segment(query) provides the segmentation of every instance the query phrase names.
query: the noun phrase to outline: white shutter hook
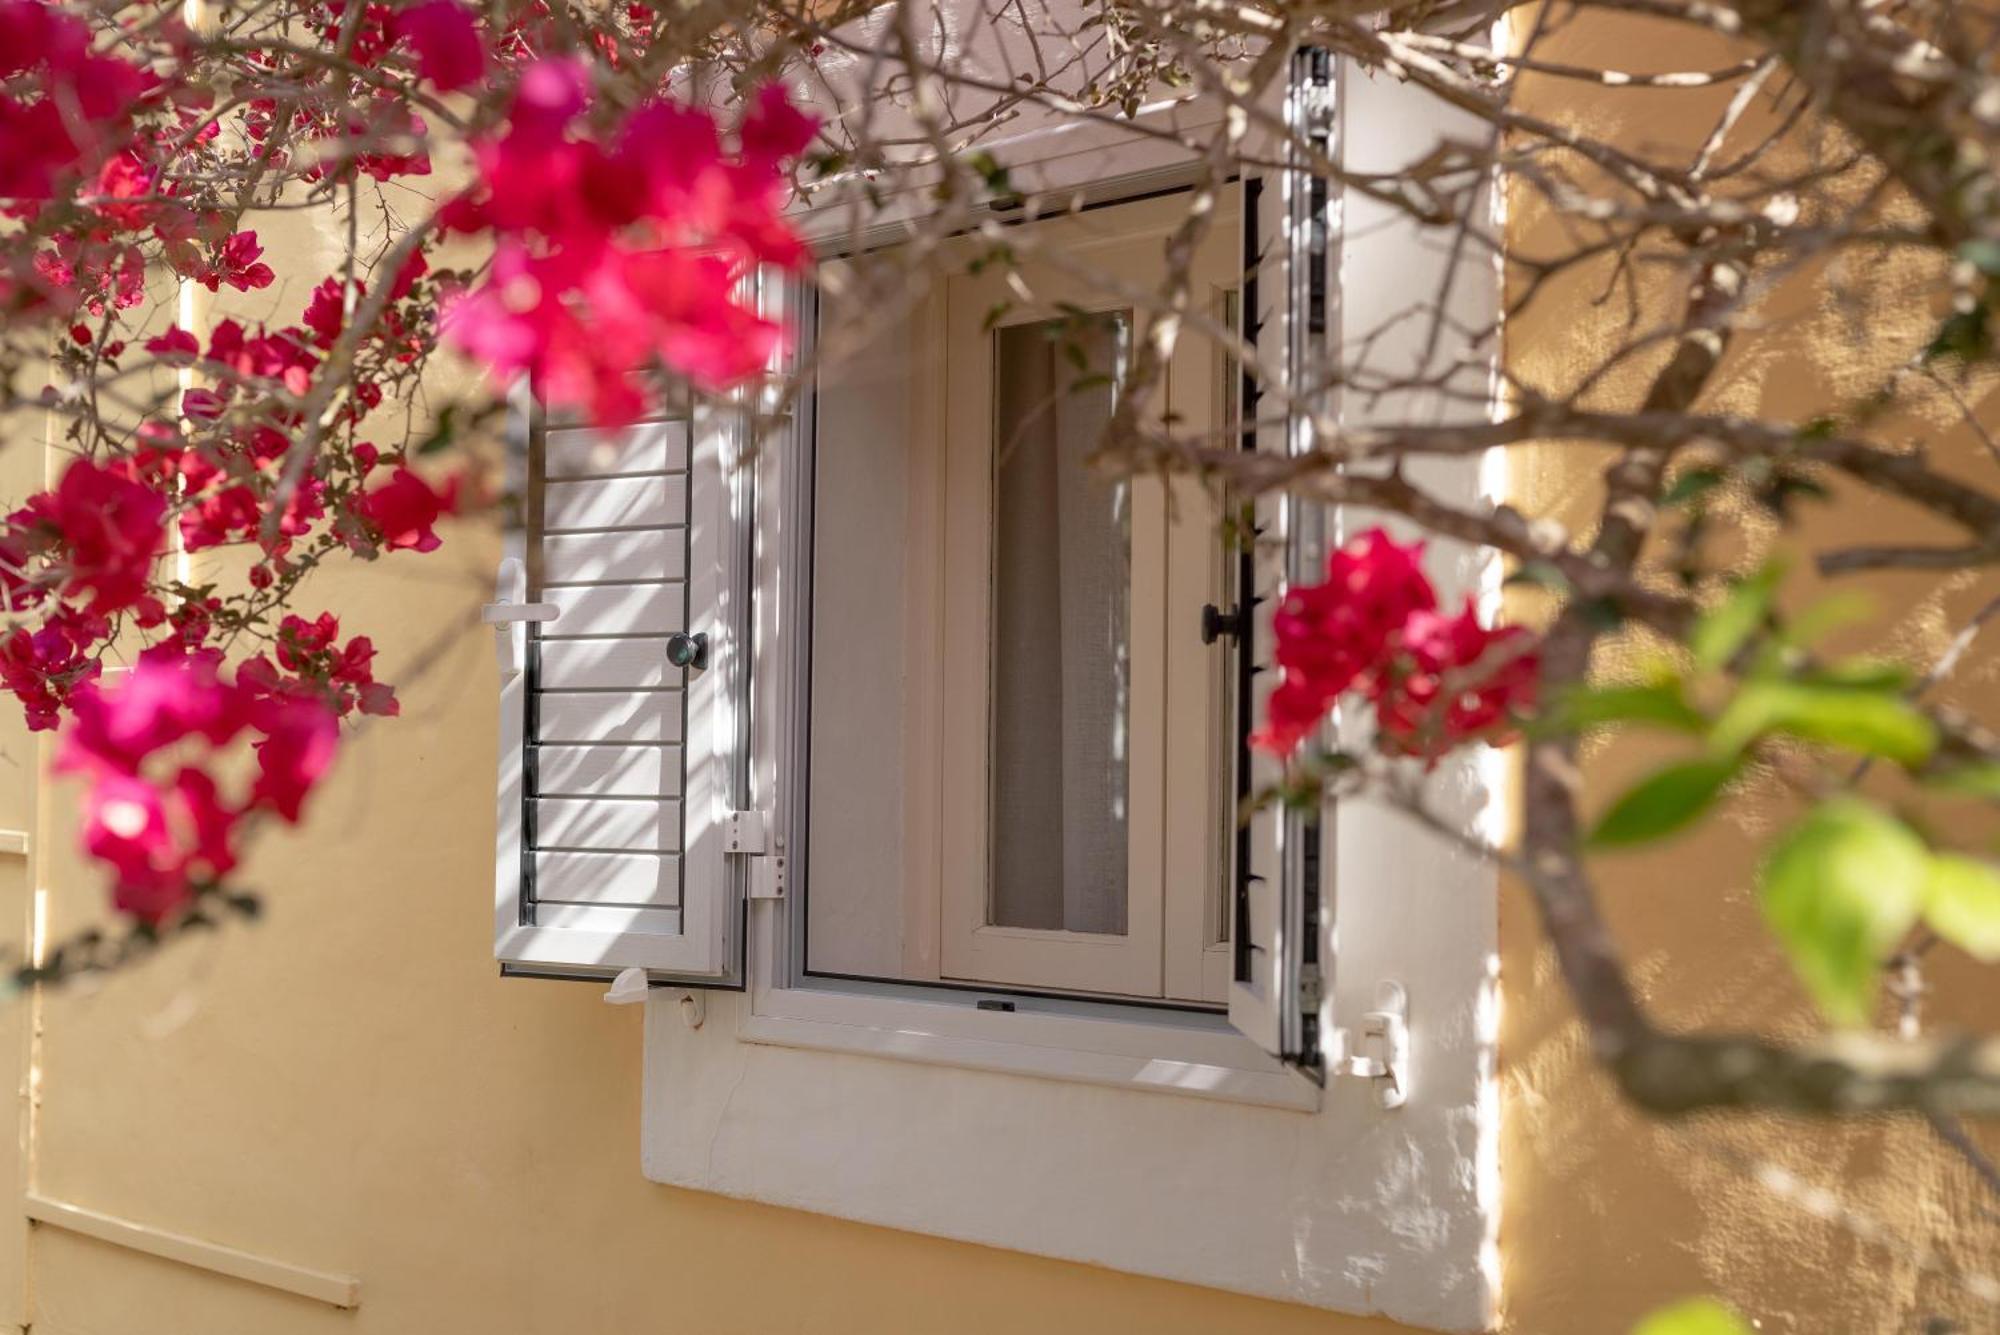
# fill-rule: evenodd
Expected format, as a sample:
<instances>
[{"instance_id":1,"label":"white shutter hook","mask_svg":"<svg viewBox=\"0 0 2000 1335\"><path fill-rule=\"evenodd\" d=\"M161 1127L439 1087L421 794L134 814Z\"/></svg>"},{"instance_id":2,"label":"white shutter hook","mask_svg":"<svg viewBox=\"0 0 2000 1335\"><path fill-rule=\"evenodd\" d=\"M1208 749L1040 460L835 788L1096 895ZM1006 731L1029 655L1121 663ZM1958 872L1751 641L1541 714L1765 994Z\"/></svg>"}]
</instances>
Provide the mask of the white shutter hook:
<instances>
[{"instance_id":1,"label":"white shutter hook","mask_svg":"<svg viewBox=\"0 0 2000 1335\"><path fill-rule=\"evenodd\" d=\"M617 974L603 998L605 1004L620 1005L644 1001L650 991L646 969L639 967L628 967Z\"/></svg>"}]
</instances>

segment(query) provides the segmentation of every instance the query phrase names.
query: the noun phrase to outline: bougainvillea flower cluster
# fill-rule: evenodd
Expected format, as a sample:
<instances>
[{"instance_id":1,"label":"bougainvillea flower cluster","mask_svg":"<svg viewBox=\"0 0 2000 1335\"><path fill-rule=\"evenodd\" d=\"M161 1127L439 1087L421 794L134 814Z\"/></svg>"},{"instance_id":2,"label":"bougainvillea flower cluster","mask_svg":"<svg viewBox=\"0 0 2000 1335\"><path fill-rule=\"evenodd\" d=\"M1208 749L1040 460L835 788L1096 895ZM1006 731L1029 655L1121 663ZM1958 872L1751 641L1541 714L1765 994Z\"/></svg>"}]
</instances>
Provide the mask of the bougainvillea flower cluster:
<instances>
[{"instance_id":1,"label":"bougainvillea flower cluster","mask_svg":"<svg viewBox=\"0 0 2000 1335\"><path fill-rule=\"evenodd\" d=\"M1503 741L1516 717L1534 705L1538 666L1529 632L1520 627L1484 628L1470 602L1455 616L1439 612L1434 589L1422 571L1422 543L1401 544L1377 527L1330 553L1324 582L1290 589L1273 615L1276 657L1284 676L1269 698L1266 725L1252 739L1258 747L1280 754L1291 754L1316 728L1343 695L1357 693L1375 707L1379 744L1391 752L1434 758L1468 741Z\"/></svg>"},{"instance_id":2,"label":"bougainvillea flower cluster","mask_svg":"<svg viewBox=\"0 0 2000 1335\"><path fill-rule=\"evenodd\" d=\"M331 762L337 737L336 715L324 700L304 691L267 689L224 675L219 652L183 653L174 645L147 650L130 670L79 691L72 705L74 720L61 741L55 768L84 776L90 785L82 817L85 849L115 870L117 907L145 921L158 923L185 906L199 887L215 884L238 865L242 823L265 812L296 823L305 798ZM216 775L231 745L246 738L255 752L255 772L246 792L232 798Z\"/></svg>"},{"instance_id":3,"label":"bougainvillea flower cluster","mask_svg":"<svg viewBox=\"0 0 2000 1335\"><path fill-rule=\"evenodd\" d=\"M764 369L780 341L780 329L738 301L737 286L751 264L798 267L806 249L780 215L784 162L804 149L816 127L773 86L758 96L739 129L735 153L726 152L714 115L703 108L655 100L601 127L590 122L589 70L580 60L549 58L523 71L505 134L475 146L480 182L444 212L448 227L496 237L495 259L485 282L458 301L446 319L449 338L504 383L525 372L548 404L582 409L603 425L629 421L645 407L636 376L656 363L710 390L730 386Z\"/></svg>"},{"instance_id":4,"label":"bougainvillea flower cluster","mask_svg":"<svg viewBox=\"0 0 2000 1335\"><path fill-rule=\"evenodd\" d=\"M254 817L296 820L338 745L340 720L399 712L371 639L293 605L303 579L330 559L436 551L442 523L482 493L462 471L416 463L491 404L445 404L431 439L369 421L384 402L413 403L450 308L453 339L504 384L526 372L547 401L615 424L641 411L643 375L662 369L708 389L734 385L766 368L781 335L738 296L755 265L802 266L807 250L783 217L787 171L817 130L775 87L752 95L739 121L670 99L596 98L592 72L626 69L658 19L643 3L558 15L542 0L495 8L456 0L280 0L280 22L197 32L171 7L142 13L44 0L0 0L0 359L12 384L25 366L52 367L42 398L70 455L51 484L0 520L0 687L22 702L30 728L56 731L63 769L87 782L84 843L116 878L118 906L157 924L232 874ZM317 195L359 210L358 191L430 173L434 125L472 153L473 185L412 237L404 198L351 234L380 247L325 270L283 273L257 217ZM217 294L218 316L199 325L162 309L175 286ZM437 270L445 233L471 237L466 267Z\"/></svg>"},{"instance_id":5,"label":"bougainvillea flower cluster","mask_svg":"<svg viewBox=\"0 0 2000 1335\"><path fill-rule=\"evenodd\" d=\"M93 53L90 31L82 21L38 0L0 0L0 201L43 201L55 197L67 182L93 171L121 148L128 133L133 106L156 82L148 72L126 61Z\"/></svg>"}]
</instances>

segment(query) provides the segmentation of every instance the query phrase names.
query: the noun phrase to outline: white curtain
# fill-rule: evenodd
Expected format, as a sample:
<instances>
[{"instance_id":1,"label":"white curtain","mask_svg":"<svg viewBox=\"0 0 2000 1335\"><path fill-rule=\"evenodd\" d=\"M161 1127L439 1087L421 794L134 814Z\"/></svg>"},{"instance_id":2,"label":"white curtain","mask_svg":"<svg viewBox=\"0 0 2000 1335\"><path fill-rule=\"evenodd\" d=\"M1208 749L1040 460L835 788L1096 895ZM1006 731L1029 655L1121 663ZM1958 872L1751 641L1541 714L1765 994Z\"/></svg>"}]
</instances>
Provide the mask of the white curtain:
<instances>
[{"instance_id":1,"label":"white curtain","mask_svg":"<svg viewBox=\"0 0 2000 1335\"><path fill-rule=\"evenodd\" d=\"M1124 322L1108 318L1012 326L997 332L995 352L995 442L992 878L990 919L995 925L1121 935L1126 930L1129 688L1130 488L1122 481L1099 476L1084 464L1108 424Z\"/></svg>"}]
</instances>

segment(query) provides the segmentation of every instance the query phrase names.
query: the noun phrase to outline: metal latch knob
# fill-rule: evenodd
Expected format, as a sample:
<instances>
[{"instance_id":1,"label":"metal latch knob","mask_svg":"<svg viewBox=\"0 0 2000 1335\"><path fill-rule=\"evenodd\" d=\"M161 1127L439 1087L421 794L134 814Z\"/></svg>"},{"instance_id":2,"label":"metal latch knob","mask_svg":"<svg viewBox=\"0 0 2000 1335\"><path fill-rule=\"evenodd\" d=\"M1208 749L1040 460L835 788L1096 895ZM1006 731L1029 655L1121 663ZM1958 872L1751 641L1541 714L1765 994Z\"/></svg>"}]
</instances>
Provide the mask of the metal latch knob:
<instances>
[{"instance_id":1,"label":"metal latch knob","mask_svg":"<svg viewBox=\"0 0 2000 1335\"><path fill-rule=\"evenodd\" d=\"M708 660L709 642L707 634L700 632L691 633L683 631L673 633L668 639L666 647L666 657L674 667L700 669L705 668Z\"/></svg>"},{"instance_id":2,"label":"metal latch knob","mask_svg":"<svg viewBox=\"0 0 2000 1335\"><path fill-rule=\"evenodd\" d=\"M1204 604L1201 614L1201 637L1204 644L1213 644L1224 635L1234 640L1242 635L1244 614L1240 606L1226 613L1213 604Z\"/></svg>"}]
</instances>

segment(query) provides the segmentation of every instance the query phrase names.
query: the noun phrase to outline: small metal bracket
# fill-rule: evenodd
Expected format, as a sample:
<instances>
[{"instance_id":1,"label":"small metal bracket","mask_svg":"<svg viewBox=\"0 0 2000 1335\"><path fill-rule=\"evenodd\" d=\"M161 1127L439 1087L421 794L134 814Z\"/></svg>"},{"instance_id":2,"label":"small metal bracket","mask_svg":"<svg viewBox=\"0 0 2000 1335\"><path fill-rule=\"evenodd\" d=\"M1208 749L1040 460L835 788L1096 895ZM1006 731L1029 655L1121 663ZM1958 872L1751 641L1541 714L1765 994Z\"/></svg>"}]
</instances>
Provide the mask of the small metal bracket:
<instances>
[{"instance_id":1,"label":"small metal bracket","mask_svg":"<svg viewBox=\"0 0 2000 1335\"><path fill-rule=\"evenodd\" d=\"M737 810L726 813L724 831L724 852L731 854L756 856L765 854L767 846L767 821L765 812L757 810Z\"/></svg>"},{"instance_id":2,"label":"small metal bracket","mask_svg":"<svg viewBox=\"0 0 2000 1335\"><path fill-rule=\"evenodd\" d=\"M772 852L752 864L749 885L749 897L754 900L763 899L781 899L785 897L788 881L788 859L783 835L774 835L772 841Z\"/></svg>"},{"instance_id":3,"label":"small metal bracket","mask_svg":"<svg viewBox=\"0 0 2000 1335\"><path fill-rule=\"evenodd\" d=\"M1401 1108L1407 1102L1410 1086L1410 1055L1407 990L1399 983L1387 980L1378 985L1376 1008L1363 1014L1358 1030L1336 1029L1332 1068L1336 1073L1375 1081L1378 1104L1385 1109Z\"/></svg>"}]
</instances>

